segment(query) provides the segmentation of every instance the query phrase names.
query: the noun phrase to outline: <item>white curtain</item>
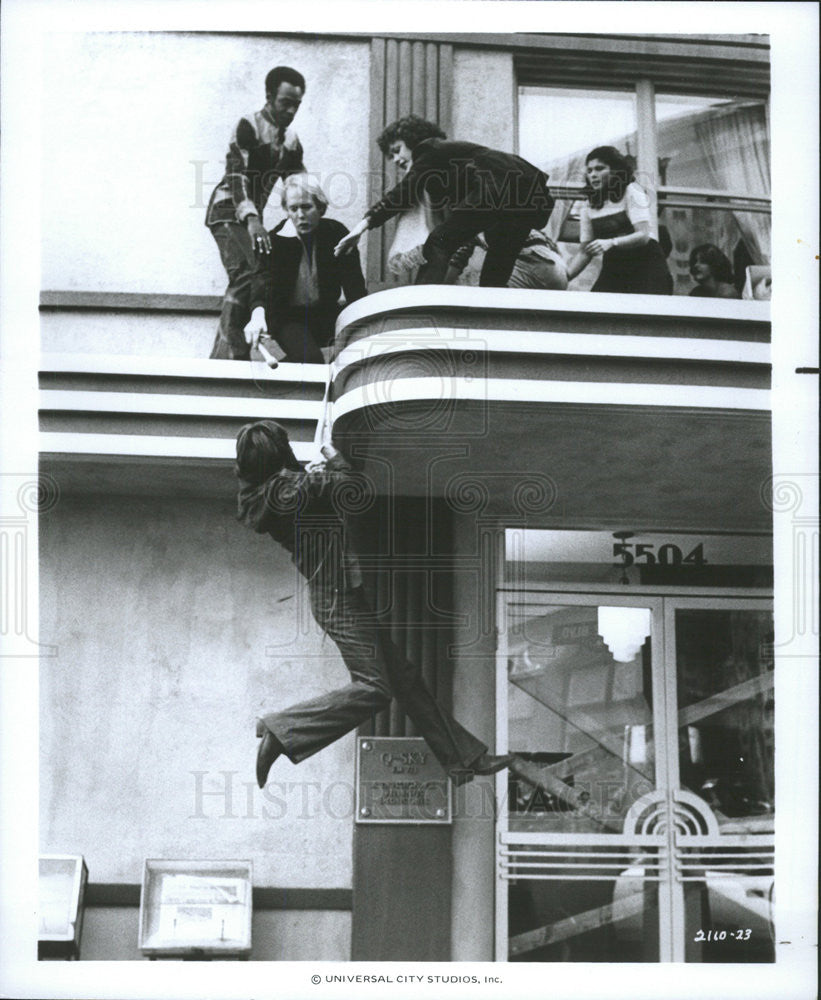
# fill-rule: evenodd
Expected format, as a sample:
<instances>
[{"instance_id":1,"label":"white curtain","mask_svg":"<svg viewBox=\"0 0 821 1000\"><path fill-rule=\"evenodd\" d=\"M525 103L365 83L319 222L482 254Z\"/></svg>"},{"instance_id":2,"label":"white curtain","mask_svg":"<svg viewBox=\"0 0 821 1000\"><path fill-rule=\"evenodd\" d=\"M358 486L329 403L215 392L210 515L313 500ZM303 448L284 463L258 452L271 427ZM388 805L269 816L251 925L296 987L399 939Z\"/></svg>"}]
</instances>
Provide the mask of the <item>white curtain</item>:
<instances>
[{"instance_id":1,"label":"white curtain","mask_svg":"<svg viewBox=\"0 0 821 1000\"><path fill-rule=\"evenodd\" d=\"M695 131L715 188L748 195L771 196L769 141L765 108L762 104L733 109L729 112L706 119L695 124ZM763 213L738 212L734 217L756 263L770 264L770 215Z\"/></svg>"}]
</instances>

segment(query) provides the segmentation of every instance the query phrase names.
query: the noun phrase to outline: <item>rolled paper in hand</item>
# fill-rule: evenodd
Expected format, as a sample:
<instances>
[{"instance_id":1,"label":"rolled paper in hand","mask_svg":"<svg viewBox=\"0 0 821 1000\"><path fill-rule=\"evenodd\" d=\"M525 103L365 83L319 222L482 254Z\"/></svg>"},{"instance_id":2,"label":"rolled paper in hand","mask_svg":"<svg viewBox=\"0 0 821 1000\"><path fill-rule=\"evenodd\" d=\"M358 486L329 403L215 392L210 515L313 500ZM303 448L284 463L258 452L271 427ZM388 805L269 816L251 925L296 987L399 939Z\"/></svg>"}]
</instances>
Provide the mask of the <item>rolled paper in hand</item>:
<instances>
[{"instance_id":1,"label":"rolled paper in hand","mask_svg":"<svg viewBox=\"0 0 821 1000\"><path fill-rule=\"evenodd\" d=\"M267 364L272 369L276 369L280 361L285 357L285 353L277 342L271 338L266 338L268 347L261 337L257 346L260 353Z\"/></svg>"}]
</instances>

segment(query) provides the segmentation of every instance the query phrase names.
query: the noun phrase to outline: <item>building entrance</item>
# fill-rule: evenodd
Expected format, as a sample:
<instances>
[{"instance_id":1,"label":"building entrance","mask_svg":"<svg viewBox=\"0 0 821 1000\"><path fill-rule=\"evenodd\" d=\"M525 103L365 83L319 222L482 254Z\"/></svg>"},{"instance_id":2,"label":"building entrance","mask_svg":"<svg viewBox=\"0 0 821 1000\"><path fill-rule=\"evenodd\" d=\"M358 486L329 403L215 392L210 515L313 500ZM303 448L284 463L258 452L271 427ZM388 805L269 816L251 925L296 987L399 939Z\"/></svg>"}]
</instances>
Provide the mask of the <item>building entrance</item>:
<instances>
[{"instance_id":1,"label":"building entrance","mask_svg":"<svg viewBox=\"0 0 821 1000\"><path fill-rule=\"evenodd\" d=\"M497 700L498 748L515 751L548 775L562 780L583 796L585 808L575 810L558 797L507 777L499 779L496 958L507 961L696 962L773 962L773 628L770 602L765 598L518 591L500 596Z\"/></svg>"}]
</instances>

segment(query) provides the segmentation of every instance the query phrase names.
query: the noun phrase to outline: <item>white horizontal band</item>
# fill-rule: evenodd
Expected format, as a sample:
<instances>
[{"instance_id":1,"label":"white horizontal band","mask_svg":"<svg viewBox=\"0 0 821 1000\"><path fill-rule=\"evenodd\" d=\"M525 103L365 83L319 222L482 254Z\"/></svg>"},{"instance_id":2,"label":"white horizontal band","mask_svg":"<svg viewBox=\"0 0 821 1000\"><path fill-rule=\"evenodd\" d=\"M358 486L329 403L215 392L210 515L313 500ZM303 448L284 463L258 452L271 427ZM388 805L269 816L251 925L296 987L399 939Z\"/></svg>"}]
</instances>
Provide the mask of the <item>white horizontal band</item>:
<instances>
[{"instance_id":1,"label":"white horizontal band","mask_svg":"<svg viewBox=\"0 0 821 1000\"><path fill-rule=\"evenodd\" d=\"M434 405L449 400L487 402L500 402L674 408L697 408L768 411L770 407L770 390L696 385L665 385L642 383L615 383L506 379L473 379L457 376L448 376L440 379L428 377L375 382L346 392L333 405L333 421L351 412L383 404L426 402Z\"/></svg>"},{"instance_id":2,"label":"white horizontal band","mask_svg":"<svg viewBox=\"0 0 821 1000\"><path fill-rule=\"evenodd\" d=\"M40 390L40 410L62 410L67 411L199 416L206 417L271 418L318 421L323 413L323 401L304 401L288 399L178 394L64 390Z\"/></svg>"},{"instance_id":3,"label":"white horizontal band","mask_svg":"<svg viewBox=\"0 0 821 1000\"><path fill-rule=\"evenodd\" d=\"M174 377L206 379L255 381L323 383L326 379L327 365L282 363L275 369L270 369L264 361L243 362L200 358L163 358L129 355L70 353L43 353L40 360L40 371L52 373L82 373L153 376L160 378Z\"/></svg>"},{"instance_id":4,"label":"white horizontal band","mask_svg":"<svg viewBox=\"0 0 821 1000\"><path fill-rule=\"evenodd\" d=\"M335 374L349 365L393 353L418 350L453 350L486 352L490 354L540 354L549 362L551 355L578 355L605 359L615 357L622 358L726 362L745 364L769 364L771 359L770 344L760 342L690 338L661 338L648 336L579 334L573 333L485 329L468 329L433 326L409 328L372 334L352 343L341 352L334 363Z\"/></svg>"},{"instance_id":5,"label":"white horizontal band","mask_svg":"<svg viewBox=\"0 0 821 1000\"><path fill-rule=\"evenodd\" d=\"M644 295L557 290L472 287L445 285L425 285L394 288L374 293L352 303L341 312L336 323L337 333L352 323L407 309L459 308L466 310L497 310L538 314L565 313L583 314L594 324L597 316L638 316L650 318L691 319L697 320L718 319L732 321L770 323L770 305L769 301L715 299L684 296Z\"/></svg>"},{"instance_id":6,"label":"white horizontal band","mask_svg":"<svg viewBox=\"0 0 821 1000\"><path fill-rule=\"evenodd\" d=\"M104 434L92 434L53 432L40 432L40 451L46 453L80 455L95 455L234 460L236 456L235 439L223 439L192 437ZM291 446L298 461L308 461L316 455L313 442L292 441Z\"/></svg>"}]
</instances>

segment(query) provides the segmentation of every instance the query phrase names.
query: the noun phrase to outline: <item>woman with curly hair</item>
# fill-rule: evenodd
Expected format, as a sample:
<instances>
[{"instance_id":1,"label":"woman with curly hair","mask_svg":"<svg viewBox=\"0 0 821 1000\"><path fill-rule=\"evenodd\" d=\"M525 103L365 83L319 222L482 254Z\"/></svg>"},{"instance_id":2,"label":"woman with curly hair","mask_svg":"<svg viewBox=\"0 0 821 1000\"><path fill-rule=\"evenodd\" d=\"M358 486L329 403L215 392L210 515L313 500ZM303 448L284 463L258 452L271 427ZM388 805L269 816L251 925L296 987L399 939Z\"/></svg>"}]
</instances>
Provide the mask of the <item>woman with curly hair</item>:
<instances>
[{"instance_id":1,"label":"woman with curly hair","mask_svg":"<svg viewBox=\"0 0 821 1000\"><path fill-rule=\"evenodd\" d=\"M651 235L649 200L645 191L636 183L634 171L627 159L613 146L602 146L592 150L586 158L587 200L580 214L580 250L568 265L568 279L575 277L597 256L602 258L601 272L592 289L597 291L654 294L672 294L673 282L663 253L658 243Z\"/></svg>"},{"instance_id":2,"label":"woman with curly hair","mask_svg":"<svg viewBox=\"0 0 821 1000\"><path fill-rule=\"evenodd\" d=\"M688 295L696 297L741 298L734 284L732 266L729 260L716 245L707 243L695 247L690 254L689 263L690 273L696 284L690 291Z\"/></svg>"},{"instance_id":3,"label":"woman with curly hair","mask_svg":"<svg viewBox=\"0 0 821 1000\"><path fill-rule=\"evenodd\" d=\"M350 252L366 230L381 226L392 216L411 210L425 198L433 211L446 211L447 217L432 229L421 249L425 262L416 277L416 284L442 284L447 280L449 262L454 252L482 233L488 247L480 278L480 286L505 287L517 257L532 230L544 227L554 202L547 188L547 175L520 157L469 142L447 140L438 125L411 114L390 124L377 139L381 151L407 172L400 182L367 211L364 218L336 247L336 254Z\"/></svg>"}]
</instances>

